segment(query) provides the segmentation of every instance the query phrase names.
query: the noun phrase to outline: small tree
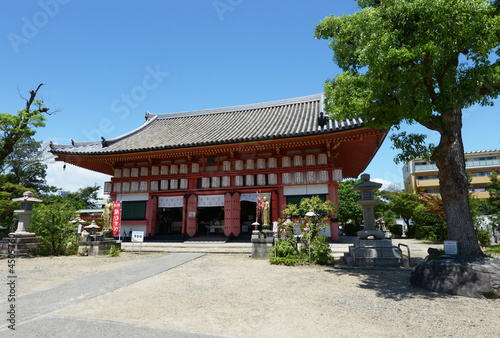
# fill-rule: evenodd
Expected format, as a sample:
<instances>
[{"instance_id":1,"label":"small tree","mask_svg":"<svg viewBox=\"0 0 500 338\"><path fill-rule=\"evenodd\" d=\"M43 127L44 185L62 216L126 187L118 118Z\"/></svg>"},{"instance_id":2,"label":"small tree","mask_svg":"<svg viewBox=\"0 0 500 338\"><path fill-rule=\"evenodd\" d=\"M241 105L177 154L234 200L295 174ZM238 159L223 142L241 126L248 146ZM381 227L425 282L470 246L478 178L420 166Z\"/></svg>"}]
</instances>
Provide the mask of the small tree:
<instances>
[{"instance_id":1,"label":"small tree","mask_svg":"<svg viewBox=\"0 0 500 338\"><path fill-rule=\"evenodd\" d=\"M302 264L309 259L309 242L311 246L311 262L317 264L327 264L332 261L331 252L328 242L325 236L321 235L320 231L329 223L329 219L335 215L336 205L329 200L323 201L317 196L312 197L302 199L299 205L289 204L283 211L286 220L279 220L278 239L275 246L270 249L270 259L271 263L276 264L295 265ZM293 227L301 224L306 221L310 230L302 238L301 246L298 245L296 236ZM304 216L308 211L312 211L317 215L314 219Z\"/></svg>"},{"instance_id":2,"label":"small tree","mask_svg":"<svg viewBox=\"0 0 500 338\"><path fill-rule=\"evenodd\" d=\"M39 253L51 255L60 255L65 253L67 245L76 236L76 230L71 221L75 219L76 213L76 209L61 198L57 198L49 204L44 203L36 206L37 213L33 215L31 223L30 230L34 232L40 240L39 244L40 248Z\"/></svg>"},{"instance_id":3,"label":"small tree","mask_svg":"<svg viewBox=\"0 0 500 338\"><path fill-rule=\"evenodd\" d=\"M361 206L357 202L361 197L360 192L352 190L353 185L360 182L360 180L347 180L338 185L339 203L337 212L337 216L347 235L351 231L347 231L349 226L353 228L352 230L354 235L360 228L363 218L363 211Z\"/></svg>"}]
</instances>

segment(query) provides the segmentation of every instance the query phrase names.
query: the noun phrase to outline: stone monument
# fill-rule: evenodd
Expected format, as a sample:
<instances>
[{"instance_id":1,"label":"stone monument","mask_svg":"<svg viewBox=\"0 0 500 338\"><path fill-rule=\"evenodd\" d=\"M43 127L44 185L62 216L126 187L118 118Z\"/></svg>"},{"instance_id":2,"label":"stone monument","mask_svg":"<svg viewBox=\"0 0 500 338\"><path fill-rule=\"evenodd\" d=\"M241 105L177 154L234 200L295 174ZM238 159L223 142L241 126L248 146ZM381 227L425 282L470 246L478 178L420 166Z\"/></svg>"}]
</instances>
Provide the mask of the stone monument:
<instances>
[{"instance_id":1,"label":"stone monument","mask_svg":"<svg viewBox=\"0 0 500 338\"><path fill-rule=\"evenodd\" d=\"M349 247L349 253L345 253L345 257L347 265L367 266L391 266L398 267L403 264L403 258L401 250L392 244L392 240L388 238L384 238L384 232L377 230L375 226L374 207L378 202L374 197L373 192L381 187L382 184L370 181L370 174L362 174L360 183L353 185L352 190L361 192L361 198L357 203L363 207L363 213L364 229L357 232L358 238L354 239L354 245Z\"/></svg>"},{"instance_id":2,"label":"stone monument","mask_svg":"<svg viewBox=\"0 0 500 338\"><path fill-rule=\"evenodd\" d=\"M36 234L29 231L30 220L32 215L37 212L33 208L33 204L37 203L41 203L44 201L33 197L33 192L29 191L24 192L22 197L13 199L11 200L16 203L20 203L20 209L13 212L19 216L16 232L10 233L8 238L4 238L3 241L9 241L8 252L15 255L24 254L28 254L30 249L36 248L37 242Z\"/></svg>"}]
</instances>

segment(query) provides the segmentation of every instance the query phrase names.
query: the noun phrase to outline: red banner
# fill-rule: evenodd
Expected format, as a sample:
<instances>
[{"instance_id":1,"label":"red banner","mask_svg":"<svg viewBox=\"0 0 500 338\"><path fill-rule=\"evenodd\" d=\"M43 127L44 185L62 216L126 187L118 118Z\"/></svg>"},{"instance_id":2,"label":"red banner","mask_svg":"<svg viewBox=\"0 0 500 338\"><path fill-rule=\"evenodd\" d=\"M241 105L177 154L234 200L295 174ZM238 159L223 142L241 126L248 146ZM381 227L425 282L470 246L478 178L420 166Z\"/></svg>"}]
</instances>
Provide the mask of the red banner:
<instances>
[{"instance_id":1,"label":"red banner","mask_svg":"<svg viewBox=\"0 0 500 338\"><path fill-rule=\"evenodd\" d=\"M120 235L121 215L121 202L113 202L113 236L118 236Z\"/></svg>"}]
</instances>

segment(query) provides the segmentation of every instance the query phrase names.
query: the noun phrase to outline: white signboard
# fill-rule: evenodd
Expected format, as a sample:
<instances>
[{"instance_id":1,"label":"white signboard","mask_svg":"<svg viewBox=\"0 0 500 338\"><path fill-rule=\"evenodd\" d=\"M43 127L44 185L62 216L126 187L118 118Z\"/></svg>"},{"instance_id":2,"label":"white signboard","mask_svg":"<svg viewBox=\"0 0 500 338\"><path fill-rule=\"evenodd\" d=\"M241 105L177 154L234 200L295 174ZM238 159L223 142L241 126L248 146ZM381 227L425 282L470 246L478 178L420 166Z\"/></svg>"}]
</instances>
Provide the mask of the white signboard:
<instances>
[{"instance_id":1,"label":"white signboard","mask_svg":"<svg viewBox=\"0 0 500 338\"><path fill-rule=\"evenodd\" d=\"M144 231L132 231L132 236L131 241L134 242L140 242L142 243L144 239Z\"/></svg>"},{"instance_id":2,"label":"white signboard","mask_svg":"<svg viewBox=\"0 0 500 338\"><path fill-rule=\"evenodd\" d=\"M458 253L457 245L457 241L450 240L446 240L445 242L444 240L444 248L445 254L452 255L457 255Z\"/></svg>"}]
</instances>

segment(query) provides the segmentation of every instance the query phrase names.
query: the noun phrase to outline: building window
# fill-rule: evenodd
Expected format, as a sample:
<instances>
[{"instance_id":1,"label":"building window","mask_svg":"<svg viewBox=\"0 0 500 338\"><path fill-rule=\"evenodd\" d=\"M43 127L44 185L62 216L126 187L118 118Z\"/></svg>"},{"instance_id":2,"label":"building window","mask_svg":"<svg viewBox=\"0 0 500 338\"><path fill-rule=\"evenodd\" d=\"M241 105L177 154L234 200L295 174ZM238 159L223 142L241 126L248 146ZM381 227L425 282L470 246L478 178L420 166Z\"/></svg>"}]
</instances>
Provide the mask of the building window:
<instances>
[{"instance_id":1,"label":"building window","mask_svg":"<svg viewBox=\"0 0 500 338\"><path fill-rule=\"evenodd\" d=\"M139 182L131 182L131 192L138 192L139 188Z\"/></svg>"},{"instance_id":2,"label":"building window","mask_svg":"<svg viewBox=\"0 0 500 338\"><path fill-rule=\"evenodd\" d=\"M118 193L122 192L121 191L121 183L119 182L115 182L113 186L113 192Z\"/></svg>"},{"instance_id":3,"label":"building window","mask_svg":"<svg viewBox=\"0 0 500 338\"><path fill-rule=\"evenodd\" d=\"M140 170L140 175L144 177L144 176L148 176L149 172L149 168L147 167L141 167Z\"/></svg>"},{"instance_id":4,"label":"building window","mask_svg":"<svg viewBox=\"0 0 500 338\"><path fill-rule=\"evenodd\" d=\"M173 175L177 175L178 173L178 166L176 165L171 165L170 168L170 174Z\"/></svg>"},{"instance_id":5,"label":"building window","mask_svg":"<svg viewBox=\"0 0 500 338\"><path fill-rule=\"evenodd\" d=\"M171 179L170 182L170 189L174 190L178 189L178 180L176 179Z\"/></svg>"},{"instance_id":6,"label":"building window","mask_svg":"<svg viewBox=\"0 0 500 338\"><path fill-rule=\"evenodd\" d=\"M264 159L258 159L257 162L257 169L265 169L266 167L266 160Z\"/></svg>"},{"instance_id":7,"label":"building window","mask_svg":"<svg viewBox=\"0 0 500 338\"><path fill-rule=\"evenodd\" d=\"M152 176L156 176L159 175L159 167L157 166L153 166L151 169L151 174Z\"/></svg>"},{"instance_id":8,"label":"building window","mask_svg":"<svg viewBox=\"0 0 500 338\"><path fill-rule=\"evenodd\" d=\"M274 174L269 174L268 176L268 180L270 185L273 185L277 184L277 174L272 173Z\"/></svg>"},{"instance_id":9,"label":"building window","mask_svg":"<svg viewBox=\"0 0 500 338\"><path fill-rule=\"evenodd\" d=\"M130 182L123 182L122 185L122 192L127 193L130 191Z\"/></svg>"},{"instance_id":10,"label":"building window","mask_svg":"<svg viewBox=\"0 0 500 338\"><path fill-rule=\"evenodd\" d=\"M231 171L231 162L229 161L223 161L223 171Z\"/></svg>"},{"instance_id":11,"label":"building window","mask_svg":"<svg viewBox=\"0 0 500 338\"><path fill-rule=\"evenodd\" d=\"M212 188L219 188L220 186L220 177L212 177L212 184Z\"/></svg>"},{"instance_id":12,"label":"building window","mask_svg":"<svg viewBox=\"0 0 500 338\"><path fill-rule=\"evenodd\" d=\"M254 168L254 160L252 159L247 159L246 162L246 169L249 170L253 170Z\"/></svg>"},{"instance_id":13,"label":"building window","mask_svg":"<svg viewBox=\"0 0 500 338\"><path fill-rule=\"evenodd\" d=\"M318 164L322 165L326 165L327 163L327 155L325 154L319 154L318 157Z\"/></svg>"},{"instance_id":14,"label":"building window","mask_svg":"<svg viewBox=\"0 0 500 338\"><path fill-rule=\"evenodd\" d=\"M302 156L298 155L297 155L295 156L294 157L294 166L297 167L304 165L302 163Z\"/></svg>"},{"instance_id":15,"label":"building window","mask_svg":"<svg viewBox=\"0 0 500 338\"><path fill-rule=\"evenodd\" d=\"M258 174L257 177L257 185L263 186L261 185L266 185L266 178L264 174Z\"/></svg>"},{"instance_id":16,"label":"building window","mask_svg":"<svg viewBox=\"0 0 500 338\"><path fill-rule=\"evenodd\" d=\"M121 178L122 174L122 170L120 169L115 169L114 173L114 177L117 178Z\"/></svg>"},{"instance_id":17,"label":"building window","mask_svg":"<svg viewBox=\"0 0 500 338\"><path fill-rule=\"evenodd\" d=\"M180 189L187 189L188 187L188 179L181 179L180 182Z\"/></svg>"},{"instance_id":18,"label":"building window","mask_svg":"<svg viewBox=\"0 0 500 338\"><path fill-rule=\"evenodd\" d=\"M277 159L275 158L269 158L268 161L268 168L276 168L277 166Z\"/></svg>"},{"instance_id":19,"label":"building window","mask_svg":"<svg viewBox=\"0 0 500 338\"><path fill-rule=\"evenodd\" d=\"M311 154L306 156L306 165L308 166L312 166L316 164L315 161L316 163L315 159L315 155L314 155Z\"/></svg>"},{"instance_id":20,"label":"building window","mask_svg":"<svg viewBox=\"0 0 500 338\"><path fill-rule=\"evenodd\" d=\"M192 166L192 173L199 173L199 169L200 167L199 163L193 163Z\"/></svg>"},{"instance_id":21,"label":"building window","mask_svg":"<svg viewBox=\"0 0 500 338\"><path fill-rule=\"evenodd\" d=\"M236 160L235 163L235 170L243 170L243 161L241 160Z\"/></svg>"},{"instance_id":22,"label":"building window","mask_svg":"<svg viewBox=\"0 0 500 338\"><path fill-rule=\"evenodd\" d=\"M122 175L125 179L126 178L130 177L130 169L128 168L124 168L122 171Z\"/></svg>"},{"instance_id":23,"label":"building window","mask_svg":"<svg viewBox=\"0 0 500 338\"><path fill-rule=\"evenodd\" d=\"M282 167L290 167L291 165L291 158L287 156L282 158Z\"/></svg>"},{"instance_id":24,"label":"building window","mask_svg":"<svg viewBox=\"0 0 500 338\"><path fill-rule=\"evenodd\" d=\"M203 177L202 180L202 188L204 188L205 189L210 187L210 178L208 177Z\"/></svg>"},{"instance_id":25,"label":"building window","mask_svg":"<svg viewBox=\"0 0 500 338\"><path fill-rule=\"evenodd\" d=\"M146 207L147 201L123 201L122 204L122 220L142 220L146 219Z\"/></svg>"},{"instance_id":26,"label":"building window","mask_svg":"<svg viewBox=\"0 0 500 338\"><path fill-rule=\"evenodd\" d=\"M161 168L161 175L168 175L169 171L168 166L164 165L162 165Z\"/></svg>"},{"instance_id":27,"label":"building window","mask_svg":"<svg viewBox=\"0 0 500 338\"><path fill-rule=\"evenodd\" d=\"M132 168L131 171L131 177L138 177L139 175L139 169L137 168Z\"/></svg>"},{"instance_id":28,"label":"building window","mask_svg":"<svg viewBox=\"0 0 500 338\"><path fill-rule=\"evenodd\" d=\"M187 174L188 172L188 165L186 164L181 164L180 167L180 174Z\"/></svg>"},{"instance_id":29,"label":"building window","mask_svg":"<svg viewBox=\"0 0 500 338\"><path fill-rule=\"evenodd\" d=\"M283 184L290 184L290 173L284 173L283 172L282 177Z\"/></svg>"}]
</instances>

